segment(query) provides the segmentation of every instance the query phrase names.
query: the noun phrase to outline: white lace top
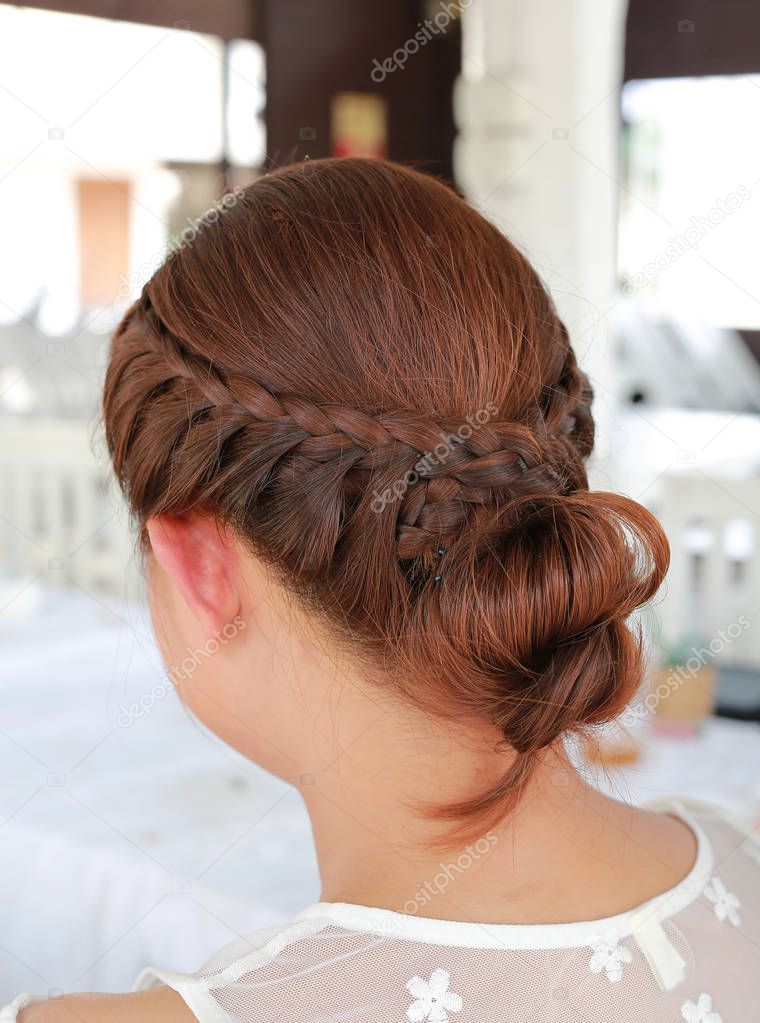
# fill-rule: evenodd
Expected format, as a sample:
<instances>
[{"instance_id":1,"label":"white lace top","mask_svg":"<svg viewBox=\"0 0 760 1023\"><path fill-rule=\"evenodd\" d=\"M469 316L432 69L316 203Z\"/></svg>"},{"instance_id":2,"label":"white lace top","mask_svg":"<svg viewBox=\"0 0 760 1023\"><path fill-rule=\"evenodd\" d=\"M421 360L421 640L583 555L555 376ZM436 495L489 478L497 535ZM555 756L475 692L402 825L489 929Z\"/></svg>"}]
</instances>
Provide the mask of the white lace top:
<instances>
[{"instance_id":1,"label":"white lace top","mask_svg":"<svg viewBox=\"0 0 760 1023\"><path fill-rule=\"evenodd\" d=\"M681 817L698 838L698 854L691 872L679 885L631 911L601 920L551 925L499 925L434 920L348 904L315 904L287 925L255 933L225 949L196 974L188 975L147 968L138 979L136 988L167 984L178 992L201 1023L424 1023L683 1023L749 1023L760 1019L760 842L703 804L661 803L654 807ZM0 1012L0 1023L15 1019L15 1006Z\"/></svg>"}]
</instances>

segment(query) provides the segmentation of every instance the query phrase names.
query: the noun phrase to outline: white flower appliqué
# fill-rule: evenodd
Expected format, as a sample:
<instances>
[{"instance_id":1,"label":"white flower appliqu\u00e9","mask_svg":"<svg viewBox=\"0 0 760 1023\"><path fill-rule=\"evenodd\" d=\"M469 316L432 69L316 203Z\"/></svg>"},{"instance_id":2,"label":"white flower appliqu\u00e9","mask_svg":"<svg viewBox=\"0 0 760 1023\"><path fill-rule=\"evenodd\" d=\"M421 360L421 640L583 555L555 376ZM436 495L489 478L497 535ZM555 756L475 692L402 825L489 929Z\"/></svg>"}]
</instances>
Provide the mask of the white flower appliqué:
<instances>
[{"instance_id":1,"label":"white flower appliqu\u00e9","mask_svg":"<svg viewBox=\"0 0 760 1023\"><path fill-rule=\"evenodd\" d=\"M589 970L593 973L605 972L608 979L612 982L618 982L622 976L622 964L632 962L632 952L624 945L618 944L616 940L599 940L591 946L593 953L588 965Z\"/></svg>"},{"instance_id":2,"label":"white flower appliqu\u00e9","mask_svg":"<svg viewBox=\"0 0 760 1023\"><path fill-rule=\"evenodd\" d=\"M722 1023L722 1017L717 1013L712 1011L712 1001L710 996L705 993L700 994L697 1004L691 1001L685 1002L681 1009L681 1013L684 1020L688 1023Z\"/></svg>"},{"instance_id":3,"label":"white flower appliqu\u00e9","mask_svg":"<svg viewBox=\"0 0 760 1023\"><path fill-rule=\"evenodd\" d=\"M720 921L728 920L733 926L737 927L742 923L738 910L741 904L739 898L727 890L724 884L717 876L713 876L704 890L704 894L714 905L714 913Z\"/></svg>"},{"instance_id":4,"label":"white flower appliqu\u00e9","mask_svg":"<svg viewBox=\"0 0 760 1023\"><path fill-rule=\"evenodd\" d=\"M450 976L447 971L439 968L434 970L427 982L418 976L412 977L405 986L415 1000L406 1010L407 1018L413 1023L420 1023L424 1020L434 1023L448 1023L448 1012L459 1012L462 1008L462 998L449 990Z\"/></svg>"}]
</instances>

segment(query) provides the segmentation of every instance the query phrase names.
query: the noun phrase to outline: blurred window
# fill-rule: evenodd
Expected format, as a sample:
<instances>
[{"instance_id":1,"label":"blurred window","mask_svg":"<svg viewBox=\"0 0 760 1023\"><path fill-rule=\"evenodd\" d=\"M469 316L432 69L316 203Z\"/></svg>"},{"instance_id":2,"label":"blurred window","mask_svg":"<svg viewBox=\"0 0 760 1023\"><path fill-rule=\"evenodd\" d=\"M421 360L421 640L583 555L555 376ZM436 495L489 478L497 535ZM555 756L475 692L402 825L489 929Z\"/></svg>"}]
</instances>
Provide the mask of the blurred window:
<instances>
[{"instance_id":1,"label":"blurred window","mask_svg":"<svg viewBox=\"0 0 760 1023\"><path fill-rule=\"evenodd\" d=\"M757 238L760 233L760 169L755 130L760 110L760 74L690 78L628 81L623 88L623 186L620 227L619 266L626 291L661 315L701 321L714 326L753 329L760 327L760 287L757 280Z\"/></svg>"}]
</instances>

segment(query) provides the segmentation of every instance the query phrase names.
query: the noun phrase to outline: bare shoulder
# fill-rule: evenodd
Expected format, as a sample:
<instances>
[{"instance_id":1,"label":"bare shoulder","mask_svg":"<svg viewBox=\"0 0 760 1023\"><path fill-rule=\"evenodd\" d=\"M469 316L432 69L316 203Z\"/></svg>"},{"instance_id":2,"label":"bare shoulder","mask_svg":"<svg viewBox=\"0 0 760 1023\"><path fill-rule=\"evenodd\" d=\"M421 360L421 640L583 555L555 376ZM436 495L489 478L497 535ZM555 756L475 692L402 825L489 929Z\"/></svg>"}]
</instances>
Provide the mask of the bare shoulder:
<instances>
[{"instance_id":1,"label":"bare shoulder","mask_svg":"<svg viewBox=\"0 0 760 1023\"><path fill-rule=\"evenodd\" d=\"M21 1011L18 1018L21 1023L131 1023L142 1020L158 1023L197 1023L196 1018L178 994L169 988L162 987L144 991L119 995L88 994L82 995L73 995L37 1003Z\"/></svg>"}]
</instances>

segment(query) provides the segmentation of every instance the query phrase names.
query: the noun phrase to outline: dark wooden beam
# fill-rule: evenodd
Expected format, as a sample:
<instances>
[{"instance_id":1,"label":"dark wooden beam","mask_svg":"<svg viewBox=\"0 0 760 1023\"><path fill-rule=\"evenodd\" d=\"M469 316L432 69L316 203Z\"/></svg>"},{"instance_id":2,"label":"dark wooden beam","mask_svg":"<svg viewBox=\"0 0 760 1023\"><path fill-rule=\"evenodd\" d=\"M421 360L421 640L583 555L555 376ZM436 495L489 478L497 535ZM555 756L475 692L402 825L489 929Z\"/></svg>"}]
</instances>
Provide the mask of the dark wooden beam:
<instances>
[{"instance_id":1,"label":"dark wooden beam","mask_svg":"<svg viewBox=\"0 0 760 1023\"><path fill-rule=\"evenodd\" d=\"M255 0L173 0L26 0L23 6L123 21L136 22L170 28L186 29L197 32L212 34L225 40L255 38Z\"/></svg>"},{"instance_id":2,"label":"dark wooden beam","mask_svg":"<svg viewBox=\"0 0 760 1023\"><path fill-rule=\"evenodd\" d=\"M351 0L260 0L258 30L267 58L267 150L272 164L331 155L330 124L331 101L338 93L353 92L377 95L386 102L388 114L387 156L395 160L412 163L451 180L454 131L451 90L460 66L461 35L458 20L452 17L442 32L433 33L421 46L414 41L427 12L423 0L388 0L373 4ZM393 60L393 52L405 47L410 52L404 65L383 75L376 66Z\"/></svg>"},{"instance_id":3,"label":"dark wooden beam","mask_svg":"<svg viewBox=\"0 0 760 1023\"><path fill-rule=\"evenodd\" d=\"M636 79L750 74L760 72L760 6L755 0L638 0L630 0L627 17L624 80Z\"/></svg>"}]
</instances>

